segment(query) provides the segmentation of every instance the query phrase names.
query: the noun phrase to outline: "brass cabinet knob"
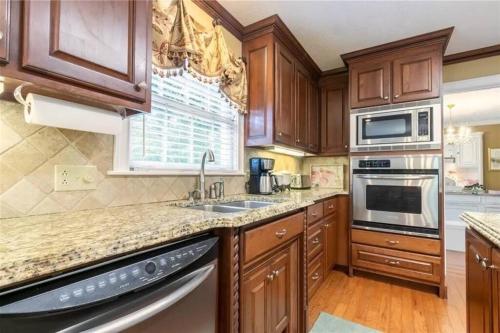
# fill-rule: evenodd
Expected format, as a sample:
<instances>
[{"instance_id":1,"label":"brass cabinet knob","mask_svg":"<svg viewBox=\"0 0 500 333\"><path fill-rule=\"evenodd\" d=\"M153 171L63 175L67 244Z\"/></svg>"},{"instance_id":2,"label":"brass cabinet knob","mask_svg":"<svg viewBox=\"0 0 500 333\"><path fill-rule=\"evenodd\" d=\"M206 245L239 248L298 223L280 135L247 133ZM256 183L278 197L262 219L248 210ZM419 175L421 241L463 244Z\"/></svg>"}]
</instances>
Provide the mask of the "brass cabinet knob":
<instances>
[{"instance_id":1,"label":"brass cabinet knob","mask_svg":"<svg viewBox=\"0 0 500 333\"><path fill-rule=\"evenodd\" d=\"M139 91L143 89L146 90L148 87L147 83L144 81L140 81L142 82L137 83L134 87L136 91Z\"/></svg>"},{"instance_id":2,"label":"brass cabinet knob","mask_svg":"<svg viewBox=\"0 0 500 333\"><path fill-rule=\"evenodd\" d=\"M314 244L318 244L319 242L319 238L317 237L313 239L312 242Z\"/></svg>"},{"instance_id":3,"label":"brass cabinet knob","mask_svg":"<svg viewBox=\"0 0 500 333\"><path fill-rule=\"evenodd\" d=\"M387 243L391 245L398 245L399 243L399 241L395 240L397 241L393 240L386 240Z\"/></svg>"},{"instance_id":4,"label":"brass cabinet knob","mask_svg":"<svg viewBox=\"0 0 500 333\"><path fill-rule=\"evenodd\" d=\"M280 231L275 232L276 237L278 237L280 239L284 237L286 235L287 231L286 229L283 229Z\"/></svg>"},{"instance_id":5,"label":"brass cabinet knob","mask_svg":"<svg viewBox=\"0 0 500 333\"><path fill-rule=\"evenodd\" d=\"M270 274L268 274L267 277L268 281L273 281L274 279L274 274L272 273Z\"/></svg>"},{"instance_id":6,"label":"brass cabinet knob","mask_svg":"<svg viewBox=\"0 0 500 333\"><path fill-rule=\"evenodd\" d=\"M346 150L348 147L347 143L344 147Z\"/></svg>"},{"instance_id":7,"label":"brass cabinet knob","mask_svg":"<svg viewBox=\"0 0 500 333\"><path fill-rule=\"evenodd\" d=\"M320 279L319 278L319 273L314 273L312 277L311 278L313 281L316 280Z\"/></svg>"},{"instance_id":8,"label":"brass cabinet knob","mask_svg":"<svg viewBox=\"0 0 500 333\"><path fill-rule=\"evenodd\" d=\"M385 262L386 263L390 265L399 266L400 264L400 262L396 260L392 260L386 259Z\"/></svg>"},{"instance_id":9,"label":"brass cabinet knob","mask_svg":"<svg viewBox=\"0 0 500 333\"><path fill-rule=\"evenodd\" d=\"M399 98L400 96L401 95L398 94L394 95L394 98Z\"/></svg>"},{"instance_id":10,"label":"brass cabinet knob","mask_svg":"<svg viewBox=\"0 0 500 333\"><path fill-rule=\"evenodd\" d=\"M300 143L300 139L296 139L296 142L299 143Z\"/></svg>"},{"instance_id":11,"label":"brass cabinet knob","mask_svg":"<svg viewBox=\"0 0 500 333\"><path fill-rule=\"evenodd\" d=\"M278 136L282 136L282 132L278 132Z\"/></svg>"},{"instance_id":12,"label":"brass cabinet knob","mask_svg":"<svg viewBox=\"0 0 500 333\"><path fill-rule=\"evenodd\" d=\"M388 100L390 98L388 96L384 96L383 98L384 100Z\"/></svg>"},{"instance_id":13,"label":"brass cabinet knob","mask_svg":"<svg viewBox=\"0 0 500 333\"><path fill-rule=\"evenodd\" d=\"M4 34L1 30L0 32L0 40L2 40L4 35Z\"/></svg>"}]
</instances>

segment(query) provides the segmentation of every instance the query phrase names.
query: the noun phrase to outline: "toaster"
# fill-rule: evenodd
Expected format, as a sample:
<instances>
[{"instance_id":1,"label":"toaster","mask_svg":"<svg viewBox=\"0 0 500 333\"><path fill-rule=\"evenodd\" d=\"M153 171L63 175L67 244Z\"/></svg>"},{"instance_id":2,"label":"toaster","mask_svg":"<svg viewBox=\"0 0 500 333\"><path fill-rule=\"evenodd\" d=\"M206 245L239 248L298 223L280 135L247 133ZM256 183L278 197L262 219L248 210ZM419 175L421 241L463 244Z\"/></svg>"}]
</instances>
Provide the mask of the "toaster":
<instances>
[{"instance_id":1,"label":"toaster","mask_svg":"<svg viewBox=\"0 0 500 333\"><path fill-rule=\"evenodd\" d=\"M307 189L311 188L311 184L310 175L294 174L292 175L291 176L291 183L290 181L291 188L296 189Z\"/></svg>"}]
</instances>

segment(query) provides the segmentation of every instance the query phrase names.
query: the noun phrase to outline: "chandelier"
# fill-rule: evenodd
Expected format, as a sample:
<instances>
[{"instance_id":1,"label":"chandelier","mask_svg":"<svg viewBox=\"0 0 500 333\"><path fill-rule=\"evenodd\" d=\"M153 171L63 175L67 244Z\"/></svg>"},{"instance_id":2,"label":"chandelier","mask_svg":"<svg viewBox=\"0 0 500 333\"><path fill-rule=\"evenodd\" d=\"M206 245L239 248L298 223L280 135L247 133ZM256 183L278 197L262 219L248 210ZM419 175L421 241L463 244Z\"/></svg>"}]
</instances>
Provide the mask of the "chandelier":
<instances>
[{"instance_id":1,"label":"chandelier","mask_svg":"<svg viewBox=\"0 0 500 333\"><path fill-rule=\"evenodd\" d=\"M464 143L469 141L471 137L471 128L463 124L458 127L458 129L453 125L452 116L452 110L455 106L455 104L448 104L449 119L449 123L446 129L445 134L445 139L447 144L455 144Z\"/></svg>"}]
</instances>

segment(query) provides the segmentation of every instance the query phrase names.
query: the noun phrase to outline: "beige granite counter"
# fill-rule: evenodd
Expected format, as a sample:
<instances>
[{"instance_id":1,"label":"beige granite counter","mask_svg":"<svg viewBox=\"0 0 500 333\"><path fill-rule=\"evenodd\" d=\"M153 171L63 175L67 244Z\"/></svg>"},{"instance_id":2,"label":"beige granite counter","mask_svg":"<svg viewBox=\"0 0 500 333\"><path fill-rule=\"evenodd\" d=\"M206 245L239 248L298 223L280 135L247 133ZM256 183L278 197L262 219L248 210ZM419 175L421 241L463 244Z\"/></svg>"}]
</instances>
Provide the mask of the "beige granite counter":
<instances>
[{"instance_id":1,"label":"beige granite counter","mask_svg":"<svg viewBox=\"0 0 500 333\"><path fill-rule=\"evenodd\" d=\"M490 213L470 212L466 212L461 215L462 220L470 227L497 246L500 247L500 213Z\"/></svg>"},{"instance_id":2,"label":"beige granite counter","mask_svg":"<svg viewBox=\"0 0 500 333\"><path fill-rule=\"evenodd\" d=\"M329 189L313 189L315 190L296 191L270 196L243 195L228 197L223 201L246 200L253 199L277 202L275 205L243 212L227 214L200 211L184 207L189 202L165 202L125 206L68 213L51 214L7 219L0 220L0 289L24 282L75 268L118 255L164 243L171 240L216 228L227 227L238 227L282 214L311 205L315 201L347 192Z\"/></svg>"}]
</instances>

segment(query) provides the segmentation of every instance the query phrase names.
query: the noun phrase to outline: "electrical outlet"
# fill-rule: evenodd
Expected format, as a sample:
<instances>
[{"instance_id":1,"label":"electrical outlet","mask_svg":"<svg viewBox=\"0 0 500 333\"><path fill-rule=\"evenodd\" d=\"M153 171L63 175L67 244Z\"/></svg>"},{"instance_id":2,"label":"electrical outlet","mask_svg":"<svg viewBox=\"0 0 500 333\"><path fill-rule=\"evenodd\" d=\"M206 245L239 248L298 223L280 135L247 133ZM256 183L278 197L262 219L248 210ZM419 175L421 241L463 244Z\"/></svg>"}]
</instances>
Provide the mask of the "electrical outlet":
<instances>
[{"instance_id":1,"label":"electrical outlet","mask_svg":"<svg viewBox=\"0 0 500 333\"><path fill-rule=\"evenodd\" d=\"M67 165L55 165L55 191L68 191L89 190L96 189L97 185L96 179L97 175L97 170L96 166Z\"/></svg>"}]
</instances>

